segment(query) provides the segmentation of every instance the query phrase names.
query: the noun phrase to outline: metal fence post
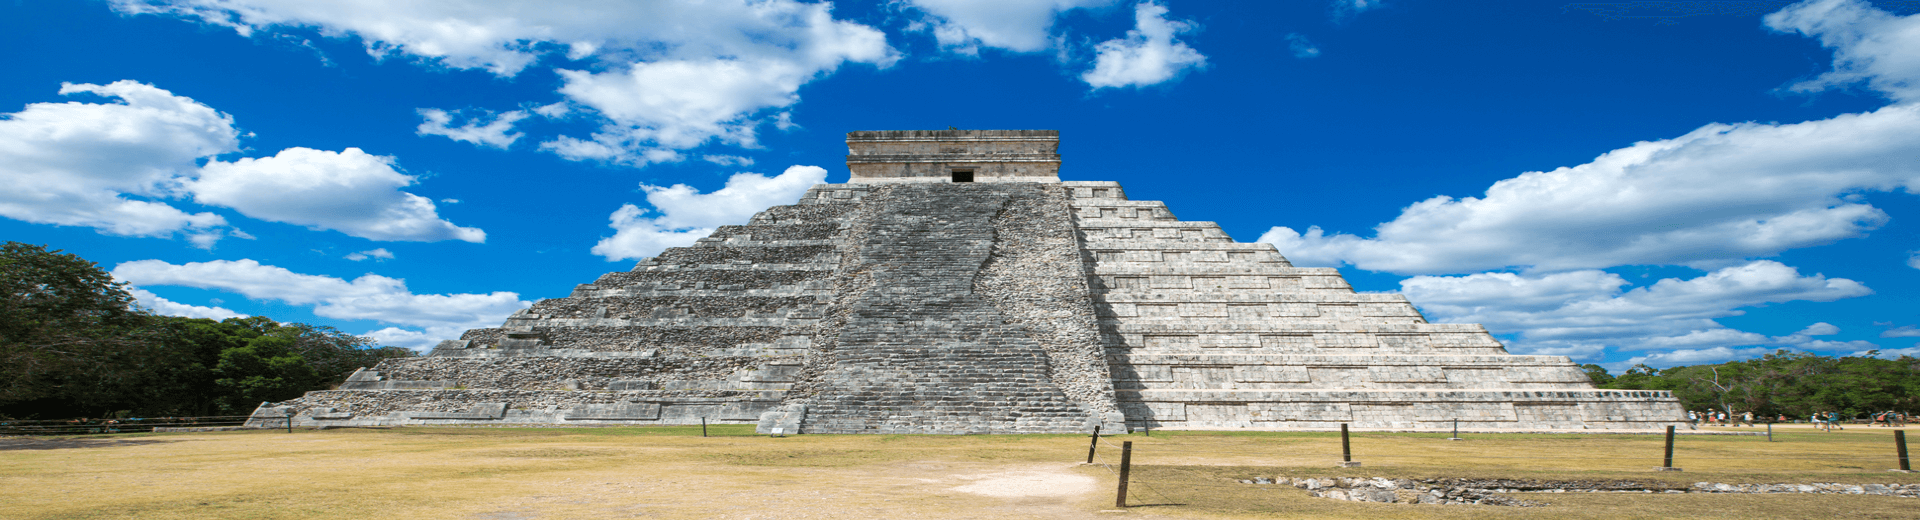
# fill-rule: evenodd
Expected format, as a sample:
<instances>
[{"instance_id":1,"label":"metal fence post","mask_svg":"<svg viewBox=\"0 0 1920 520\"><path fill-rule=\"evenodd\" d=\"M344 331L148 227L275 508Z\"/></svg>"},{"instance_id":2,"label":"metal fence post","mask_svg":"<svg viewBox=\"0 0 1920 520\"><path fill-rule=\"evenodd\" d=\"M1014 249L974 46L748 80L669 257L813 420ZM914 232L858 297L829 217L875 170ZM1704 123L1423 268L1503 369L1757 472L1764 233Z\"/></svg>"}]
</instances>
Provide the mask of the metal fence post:
<instances>
[{"instance_id":1,"label":"metal fence post","mask_svg":"<svg viewBox=\"0 0 1920 520\"><path fill-rule=\"evenodd\" d=\"M702 437L708 437L707 418L703 415L701 424L702 428Z\"/></svg>"},{"instance_id":2,"label":"metal fence post","mask_svg":"<svg viewBox=\"0 0 1920 520\"><path fill-rule=\"evenodd\" d=\"M285 415L286 423L287 433L291 434L293 426L293 421L295 413L291 408L288 408Z\"/></svg>"},{"instance_id":3,"label":"metal fence post","mask_svg":"<svg viewBox=\"0 0 1920 520\"><path fill-rule=\"evenodd\" d=\"M1662 467L1656 468L1656 471L1683 471L1679 468L1673 467L1673 450L1675 434L1675 426L1669 425L1666 430L1664 463Z\"/></svg>"},{"instance_id":4,"label":"metal fence post","mask_svg":"<svg viewBox=\"0 0 1920 520\"><path fill-rule=\"evenodd\" d=\"M1349 436L1349 428L1347 423L1341 423L1341 437L1343 462L1339 465L1342 467L1357 467L1361 464L1351 461L1351 454Z\"/></svg>"},{"instance_id":5,"label":"metal fence post","mask_svg":"<svg viewBox=\"0 0 1920 520\"><path fill-rule=\"evenodd\" d=\"M1126 502L1128 482L1130 474L1131 441L1123 441L1121 463L1119 472L1118 491L1116 498L1116 507L1120 508L1124 508L1128 507Z\"/></svg>"},{"instance_id":6,"label":"metal fence post","mask_svg":"<svg viewBox=\"0 0 1920 520\"><path fill-rule=\"evenodd\" d=\"M1350 452L1349 429L1347 424L1343 423L1341 425L1341 436L1343 456L1343 462L1351 462Z\"/></svg>"},{"instance_id":7,"label":"metal fence post","mask_svg":"<svg viewBox=\"0 0 1920 520\"><path fill-rule=\"evenodd\" d=\"M1912 472L1904 432L1904 430L1895 430L1895 440L1898 459L1899 471L1904 472Z\"/></svg>"},{"instance_id":8,"label":"metal fence post","mask_svg":"<svg viewBox=\"0 0 1920 520\"><path fill-rule=\"evenodd\" d=\"M1100 433L1100 426L1096 425L1090 438L1090 442L1086 464L1091 464L1093 463Z\"/></svg>"}]
</instances>

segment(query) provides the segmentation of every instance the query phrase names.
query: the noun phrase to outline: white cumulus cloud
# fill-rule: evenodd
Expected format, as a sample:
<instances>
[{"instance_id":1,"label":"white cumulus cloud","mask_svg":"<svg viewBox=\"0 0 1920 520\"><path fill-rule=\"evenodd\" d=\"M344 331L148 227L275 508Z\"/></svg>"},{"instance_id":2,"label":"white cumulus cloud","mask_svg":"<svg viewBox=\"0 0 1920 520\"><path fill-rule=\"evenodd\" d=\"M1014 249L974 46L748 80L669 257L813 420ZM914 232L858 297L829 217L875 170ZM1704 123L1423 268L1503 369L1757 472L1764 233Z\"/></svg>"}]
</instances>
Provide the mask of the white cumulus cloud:
<instances>
[{"instance_id":1,"label":"white cumulus cloud","mask_svg":"<svg viewBox=\"0 0 1920 520\"><path fill-rule=\"evenodd\" d=\"M296 273L287 269L244 259L236 261L222 260L173 264L158 260L144 260L121 263L112 270L114 278L139 286L169 285L222 290L239 294L255 300L278 301L295 305L311 305L316 316L340 319L369 320L418 329L433 336L404 346L416 347L442 339L452 339L465 329L499 326L508 315L532 305L512 292L445 294L413 294L402 280L368 273L351 281L328 276Z\"/></svg>"},{"instance_id":2,"label":"white cumulus cloud","mask_svg":"<svg viewBox=\"0 0 1920 520\"><path fill-rule=\"evenodd\" d=\"M1176 35L1194 30L1194 25L1189 22L1167 20L1167 7L1151 2L1143 2L1135 6L1136 28L1129 31L1124 38L1109 40L1096 45L1095 66L1081 75L1081 79L1094 88L1144 87L1171 81L1190 70L1205 69L1206 57L1183 42L1176 39Z\"/></svg>"},{"instance_id":3,"label":"white cumulus cloud","mask_svg":"<svg viewBox=\"0 0 1920 520\"><path fill-rule=\"evenodd\" d=\"M1436 197L1410 205L1395 220L1378 225L1372 238L1277 226L1260 237L1303 265L1351 264L1364 269L1408 274L1462 272L1514 267L1559 270L1639 264L1712 264L1858 237L1888 221L1883 210L1844 197L1860 191L1911 190L1920 184L1920 105L1896 105L1865 113L1792 124L1741 123L1708 125L1675 139L1643 142L1604 154L1587 164L1525 174L1495 183L1482 197Z\"/></svg>"},{"instance_id":4,"label":"white cumulus cloud","mask_svg":"<svg viewBox=\"0 0 1920 520\"><path fill-rule=\"evenodd\" d=\"M415 180L392 169L392 158L371 156L353 147L337 153L295 147L266 158L220 161L216 156L239 151L239 133L230 117L194 100L146 84L124 79L107 85L64 84L61 94L93 94L118 101L106 103L37 103L0 118L0 184L0 216L38 223L92 227L113 235L161 237L183 234L197 247L210 248L222 237L253 238L228 226L226 218L211 212L188 213L158 199L188 197L199 204L231 208L254 218L336 230L368 239L426 241L454 239L483 242L482 230L459 227L438 218L431 200L398 190Z\"/></svg>"},{"instance_id":5,"label":"white cumulus cloud","mask_svg":"<svg viewBox=\"0 0 1920 520\"><path fill-rule=\"evenodd\" d=\"M194 236L196 245L207 247L220 237L225 218L210 212L190 213L155 199L181 196L181 181L195 173L198 159L239 150L238 133L230 117L194 100L142 83L124 80L105 85L64 83L58 92L63 95L93 94L113 101L104 103L69 102L28 104L21 112L0 115L0 203L0 216L35 223L90 227L102 233L126 236L164 237L183 232Z\"/></svg>"},{"instance_id":6,"label":"white cumulus cloud","mask_svg":"<svg viewBox=\"0 0 1920 520\"><path fill-rule=\"evenodd\" d=\"M293 147L266 158L243 158L232 162L210 161L197 179L186 184L197 202L234 208L243 214L259 219L339 231L352 236L383 241L425 241L456 240L483 243L486 235L481 229L460 227L438 217L433 200L399 190L415 182L415 178L394 170L392 157L370 155L355 147L336 152Z\"/></svg>"},{"instance_id":7,"label":"white cumulus cloud","mask_svg":"<svg viewBox=\"0 0 1920 520\"><path fill-rule=\"evenodd\" d=\"M396 258L394 254L384 248L377 248L372 250L362 251L348 254L344 258L353 261L362 261L371 258L382 259L380 260Z\"/></svg>"},{"instance_id":8,"label":"white cumulus cloud","mask_svg":"<svg viewBox=\"0 0 1920 520\"><path fill-rule=\"evenodd\" d=\"M616 231L614 236L602 239L590 251L611 261L653 256L670 247L686 246L712 233L718 226L744 224L755 214L771 206L793 203L811 187L826 180L827 170L814 166L792 166L779 175L771 178L755 173L739 173L731 176L724 187L711 193L703 194L690 186L679 184L667 187L641 185L653 210L645 210L627 203L611 215L611 225Z\"/></svg>"},{"instance_id":9,"label":"white cumulus cloud","mask_svg":"<svg viewBox=\"0 0 1920 520\"><path fill-rule=\"evenodd\" d=\"M194 318L204 318L216 320L248 316L221 307L197 306L173 302L144 289L132 288L127 291L135 298L139 306L155 314L161 315Z\"/></svg>"},{"instance_id":10,"label":"white cumulus cloud","mask_svg":"<svg viewBox=\"0 0 1920 520\"><path fill-rule=\"evenodd\" d=\"M1920 101L1920 15L1898 16L1876 8L1864 0L1808 0L1764 17L1768 28L1784 32L1792 32L1816 38L1823 46L1834 50L1833 70L1813 79L1792 85L1788 89L1798 92L1815 92L1832 88L1863 84L1897 102Z\"/></svg>"},{"instance_id":11,"label":"white cumulus cloud","mask_svg":"<svg viewBox=\"0 0 1920 520\"><path fill-rule=\"evenodd\" d=\"M458 141L504 150L525 134L511 131L514 123L529 116L528 112L519 110L496 114L489 111L480 110L480 116L468 116L461 112L450 112L438 109L423 108L417 110L424 120L416 129L418 135L439 135ZM457 117L464 122L456 127L453 122Z\"/></svg>"},{"instance_id":12,"label":"white cumulus cloud","mask_svg":"<svg viewBox=\"0 0 1920 520\"><path fill-rule=\"evenodd\" d=\"M1822 350L1860 347L1866 342L1832 342L1812 338L1839 333L1837 326L1818 322L1793 335L1772 337L1728 328L1713 320L1745 313L1740 308L1792 301L1827 301L1871 295L1872 291L1854 280L1800 275L1793 267L1765 260L1719 269L1692 279L1668 278L1637 288L1618 275L1595 269L1527 276L1510 273L1482 273L1464 276L1418 276L1401 281L1402 291L1436 322L1479 323L1498 333L1515 332L1520 340L1511 348L1517 352L1593 357L1607 347L1630 350L1734 348L1767 345Z\"/></svg>"},{"instance_id":13,"label":"white cumulus cloud","mask_svg":"<svg viewBox=\"0 0 1920 520\"><path fill-rule=\"evenodd\" d=\"M1103 7L1115 4L1119 0L908 0L907 4L924 14L918 27L930 31L943 48L963 54L977 54L979 47L997 48L1015 52L1037 52L1050 48L1055 40L1053 30L1057 18L1061 13L1074 9Z\"/></svg>"},{"instance_id":14,"label":"white cumulus cloud","mask_svg":"<svg viewBox=\"0 0 1920 520\"><path fill-rule=\"evenodd\" d=\"M751 148L758 125L774 121L798 100L798 86L832 73L847 62L889 67L899 56L879 29L832 18L832 4L782 0L717 0L690 2L451 0L408 2L361 0L314 2L299 0L113 0L112 5L123 13L173 16L234 29L242 34L312 30L331 37L358 37L372 55L414 58L443 67L484 69L501 76L513 76L530 67L559 65L568 106L545 105L537 112L555 118L580 107L597 112L604 125L589 137L563 136L543 140L542 148L571 159L606 161L634 165L683 159L678 152L713 140Z\"/></svg>"},{"instance_id":15,"label":"white cumulus cloud","mask_svg":"<svg viewBox=\"0 0 1920 520\"><path fill-rule=\"evenodd\" d=\"M1633 357L1621 362L1604 364L1609 368L1619 370L1641 364L1645 364L1657 368L1662 368L1687 365L1714 364L1759 357L1777 350L1763 347L1747 348L1712 347L1701 349L1682 349L1664 352L1650 353L1646 355Z\"/></svg>"},{"instance_id":16,"label":"white cumulus cloud","mask_svg":"<svg viewBox=\"0 0 1920 520\"><path fill-rule=\"evenodd\" d=\"M1587 164L1525 174L1495 183L1480 198L1439 196L1407 206L1398 218L1377 226L1372 237L1277 226L1260 238L1306 265L1351 264L1364 269L1408 274L1465 272L1509 268L1564 270L1639 264L1716 265L1860 236L1888 221L1887 213L1847 196L1865 191L1913 191L1920 183L1920 104L1906 103L1920 87L1920 15L1896 17L1858 1L1826 0L1798 3L1765 18L1771 28L1814 36L1835 52L1833 72L1794 88L1808 90L1863 83L1901 102L1869 112L1790 124L1760 123L1710 124L1676 138L1642 142L1605 153Z\"/></svg>"},{"instance_id":17,"label":"white cumulus cloud","mask_svg":"<svg viewBox=\"0 0 1920 520\"><path fill-rule=\"evenodd\" d=\"M622 71L597 72L565 70L559 71L566 84L559 91L578 103L594 108L610 122L592 136L593 148L580 147L575 139L567 138L545 143L545 147L568 158L609 160L629 164L659 162L646 153L692 148L712 138L740 146L755 146L755 122L748 117L764 109L785 107L798 102L798 90L817 70L782 60L745 61L737 60L639 62ZM679 154L655 156L679 160ZM679 88L657 88L661 85L672 85Z\"/></svg>"}]
</instances>

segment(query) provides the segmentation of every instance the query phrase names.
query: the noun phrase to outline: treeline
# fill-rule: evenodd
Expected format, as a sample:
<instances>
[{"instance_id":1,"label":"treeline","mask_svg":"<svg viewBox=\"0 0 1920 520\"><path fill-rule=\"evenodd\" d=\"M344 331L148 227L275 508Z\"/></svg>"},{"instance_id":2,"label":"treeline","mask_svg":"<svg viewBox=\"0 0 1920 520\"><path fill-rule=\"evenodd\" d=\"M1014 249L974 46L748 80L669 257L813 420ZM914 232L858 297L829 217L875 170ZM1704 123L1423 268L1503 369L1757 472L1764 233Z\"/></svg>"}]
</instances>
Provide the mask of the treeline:
<instances>
[{"instance_id":1,"label":"treeline","mask_svg":"<svg viewBox=\"0 0 1920 520\"><path fill-rule=\"evenodd\" d=\"M1885 411L1898 411L1910 414L1920 410L1920 358L1905 356L1892 360L1869 357L1833 357L1782 350L1755 359L1710 365L1679 366L1660 370L1640 364L1615 377L1598 365L1582 365L1598 388L1671 391L1687 410L1713 409L1735 413L1751 411L1758 417L1785 416L1803 421L1814 412L1836 412L1853 419Z\"/></svg>"},{"instance_id":2,"label":"treeline","mask_svg":"<svg viewBox=\"0 0 1920 520\"><path fill-rule=\"evenodd\" d=\"M293 323L282 324L263 317L232 318L221 321L153 315L137 307L132 296L95 263L45 247L9 241L0 247L0 384L0 418L72 418L76 417L240 415L250 413L260 402L285 400L341 382L357 367L372 366L382 359L415 355L404 348L376 346L371 339L347 334L330 327Z\"/></svg>"}]
</instances>

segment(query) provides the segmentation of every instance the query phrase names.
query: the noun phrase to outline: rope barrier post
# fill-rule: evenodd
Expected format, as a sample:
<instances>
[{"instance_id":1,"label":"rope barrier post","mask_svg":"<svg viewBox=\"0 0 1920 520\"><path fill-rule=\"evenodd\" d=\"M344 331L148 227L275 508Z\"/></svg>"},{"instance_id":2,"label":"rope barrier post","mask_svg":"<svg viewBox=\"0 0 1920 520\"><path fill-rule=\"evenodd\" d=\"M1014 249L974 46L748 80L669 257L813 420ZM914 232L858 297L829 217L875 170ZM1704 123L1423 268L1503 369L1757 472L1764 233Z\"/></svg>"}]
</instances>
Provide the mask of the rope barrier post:
<instances>
[{"instance_id":1,"label":"rope barrier post","mask_svg":"<svg viewBox=\"0 0 1920 520\"><path fill-rule=\"evenodd\" d=\"M703 415L701 424L702 428L702 437L708 437L707 418Z\"/></svg>"},{"instance_id":2,"label":"rope barrier post","mask_svg":"<svg viewBox=\"0 0 1920 520\"><path fill-rule=\"evenodd\" d=\"M1665 443L1665 451L1664 466L1654 469L1657 471L1684 471L1680 468L1673 467L1673 450L1675 434L1675 426L1669 425L1666 430Z\"/></svg>"},{"instance_id":3,"label":"rope barrier post","mask_svg":"<svg viewBox=\"0 0 1920 520\"><path fill-rule=\"evenodd\" d=\"M1895 471L1905 473L1912 473L1904 432L1904 430L1895 430L1895 436L1894 436L1897 452L1899 469Z\"/></svg>"},{"instance_id":4,"label":"rope barrier post","mask_svg":"<svg viewBox=\"0 0 1920 520\"><path fill-rule=\"evenodd\" d=\"M1767 434L1768 442L1773 442L1773 422L1769 421L1767 425Z\"/></svg>"},{"instance_id":5,"label":"rope barrier post","mask_svg":"<svg viewBox=\"0 0 1920 520\"><path fill-rule=\"evenodd\" d=\"M1458 427L1458 420L1456 417L1453 421L1453 432L1452 436L1447 440L1454 441L1459 441L1464 439L1460 438Z\"/></svg>"},{"instance_id":6,"label":"rope barrier post","mask_svg":"<svg viewBox=\"0 0 1920 520\"><path fill-rule=\"evenodd\" d=\"M1116 507L1120 508L1124 508L1128 507L1126 501L1128 483L1130 472L1131 441L1123 441L1121 461L1118 482L1118 492L1116 498Z\"/></svg>"},{"instance_id":7,"label":"rope barrier post","mask_svg":"<svg viewBox=\"0 0 1920 520\"><path fill-rule=\"evenodd\" d=\"M1362 464L1351 461L1351 454L1349 436L1349 429L1347 423L1341 423L1341 436L1343 460L1339 467L1358 467Z\"/></svg>"},{"instance_id":8,"label":"rope barrier post","mask_svg":"<svg viewBox=\"0 0 1920 520\"><path fill-rule=\"evenodd\" d=\"M288 408L285 413L287 433L292 434L293 422L295 413L292 408Z\"/></svg>"},{"instance_id":9,"label":"rope barrier post","mask_svg":"<svg viewBox=\"0 0 1920 520\"><path fill-rule=\"evenodd\" d=\"M1086 464L1092 464L1094 461L1095 454L1098 443L1100 431L1100 426L1096 425L1090 438L1090 442Z\"/></svg>"}]
</instances>

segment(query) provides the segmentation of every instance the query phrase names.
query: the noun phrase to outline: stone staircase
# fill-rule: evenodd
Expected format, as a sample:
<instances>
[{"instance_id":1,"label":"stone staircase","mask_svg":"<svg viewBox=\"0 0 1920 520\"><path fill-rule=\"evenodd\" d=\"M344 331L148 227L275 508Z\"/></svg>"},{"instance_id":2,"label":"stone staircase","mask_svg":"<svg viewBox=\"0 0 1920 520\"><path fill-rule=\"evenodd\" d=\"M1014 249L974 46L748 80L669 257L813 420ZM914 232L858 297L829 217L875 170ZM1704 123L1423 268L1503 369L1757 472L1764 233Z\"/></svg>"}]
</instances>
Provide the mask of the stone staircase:
<instances>
[{"instance_id":1,"label":"stone staircase","mask_svg":"<svg viewBox=\"0 0 1920 520\"><path fill-rule=\"evenodd\" d=\"M1131 426L1162 428L1332 428L1344 423L1363 428L1439 428L1452 426L1513 429L1656 428L1681 420L1679 405L1667 392L1595 390L1583 371L1562 356L1513 356L1478 324L1430 324L1401 294L1356 294L1333 268L1295 268L1268 243L1235 243L1213 222L1180 222L1161 202L1128 200L1122 187L1112 182L1066 182L1092 279L1103 339L1121 405Z\"/></svg>"},{"instance_id":2,"label":"stone staircase","mask_svg":"<svg viewBox=\"0 0 1920 520\"><path fill-rule=\"evenodd\" d=\"M997 245L993 220L1016 198L1043 199L1042 185L980 184L923 184L888 187L884 196L869 200L873 221L854 271L868 271L873 286L851 304L851 316L842 329L817 393L807 404L803 433L1003 433L1070 432L1090 430L1095 413L1057 388L1049 374L1049 355L1024 327L1008 324L1010 317L973 290Z\"/></svg>"}]
</instances>

